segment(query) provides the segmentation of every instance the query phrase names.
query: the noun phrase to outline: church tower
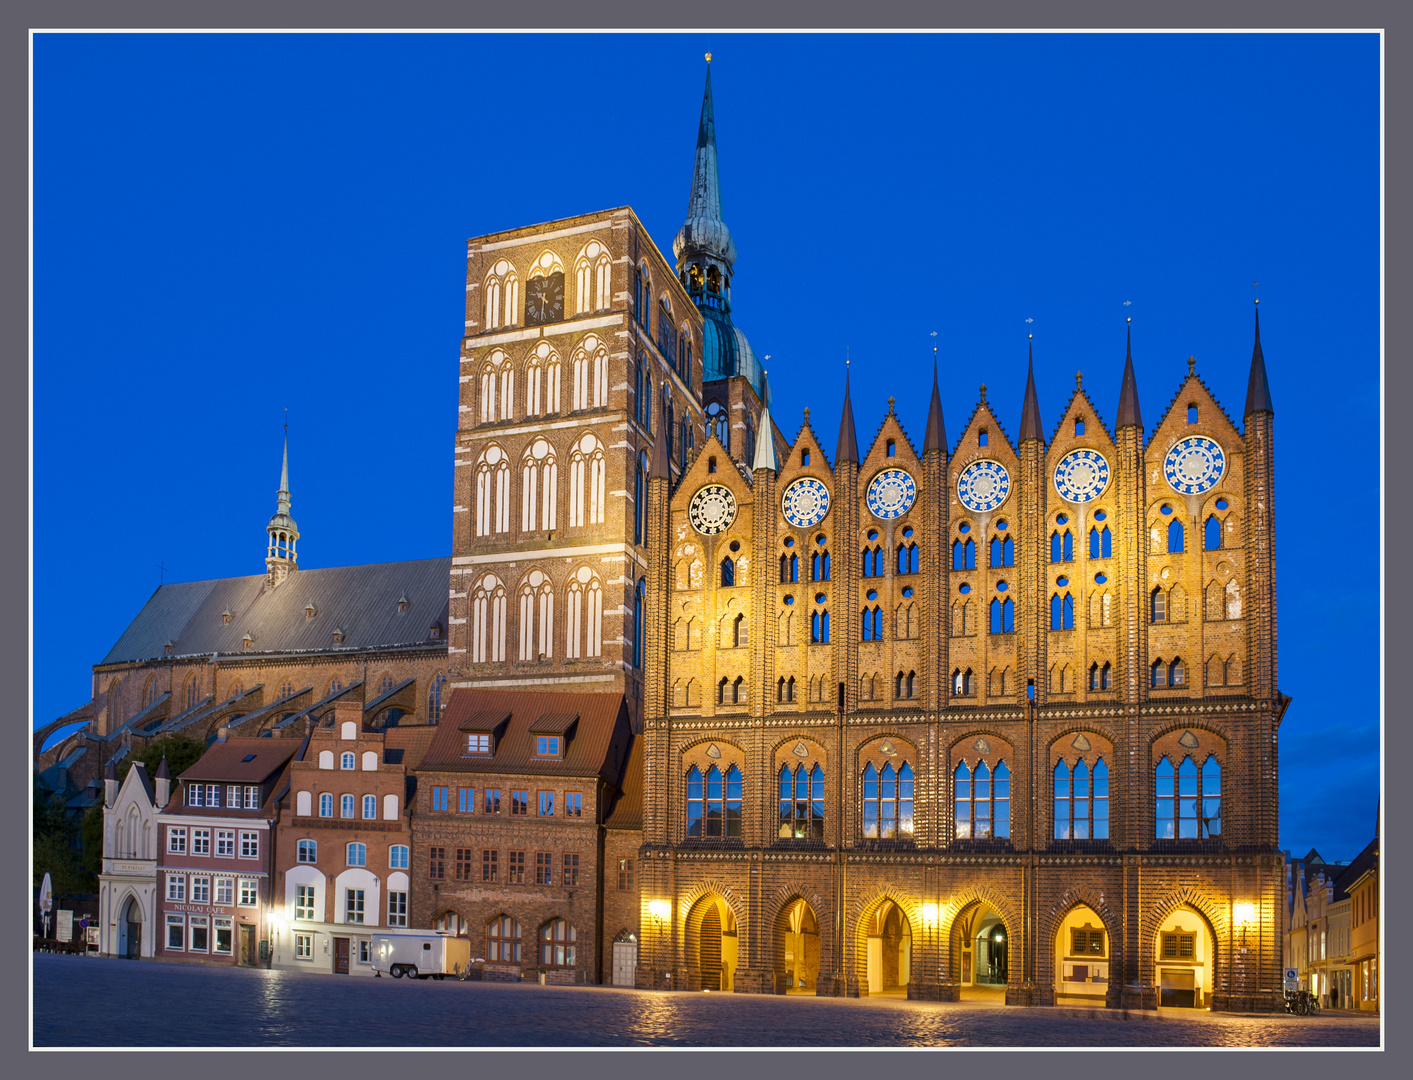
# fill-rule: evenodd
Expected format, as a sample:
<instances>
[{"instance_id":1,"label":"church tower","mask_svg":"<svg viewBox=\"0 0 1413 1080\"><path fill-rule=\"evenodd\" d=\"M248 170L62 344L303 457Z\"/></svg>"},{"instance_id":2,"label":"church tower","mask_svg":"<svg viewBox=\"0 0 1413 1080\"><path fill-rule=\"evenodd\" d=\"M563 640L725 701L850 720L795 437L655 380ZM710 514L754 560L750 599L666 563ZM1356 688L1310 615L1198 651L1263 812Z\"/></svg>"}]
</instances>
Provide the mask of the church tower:
<instances>
[{"instance_id":1,"label":"church tower","mask_svg":"<svg viewBox=\"0 0 1413 1080\"><path fill-rule=\"evenodd\" d=\"M265 588L274 588L298 570L296 546L299 535L296 523L290 514L291 499L288 474L288 436L286 426L280 485L277 495L277 509L267 525L268 542L266 560L267 575Z\"/></svg>"},{"instance_id":2,"label":"church tower","mask_svg":"<svg viewBox=\"0 0 1413 1080\"><path fill-rule=\"evenodd\" d=\"M708 66L686 219L672 242L678 276L703 318L703 398L707 429L737 462L749 466L754 459L758 433L756 423L766 399L765 374L746 337L733 323L731 291L737 252L730 230L723 220L710 70Z\"/></svg>"}]
</instances>

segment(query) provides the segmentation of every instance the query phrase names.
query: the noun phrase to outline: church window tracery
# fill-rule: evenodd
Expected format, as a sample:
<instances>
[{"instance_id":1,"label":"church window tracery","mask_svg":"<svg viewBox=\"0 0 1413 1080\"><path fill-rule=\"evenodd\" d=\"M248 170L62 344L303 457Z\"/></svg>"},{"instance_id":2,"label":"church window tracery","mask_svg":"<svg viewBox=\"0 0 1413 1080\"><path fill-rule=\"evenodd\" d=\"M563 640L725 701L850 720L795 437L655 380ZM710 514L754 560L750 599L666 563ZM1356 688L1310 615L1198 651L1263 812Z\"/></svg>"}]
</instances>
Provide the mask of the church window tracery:
<instances>
[{"instance_id":1,"label":"church window tracery","mask_svg":"<svg viewBox=\"0 0 1413 1080\"><path fill-rule=\"evenodd\" d=\"M897 558L897 574L910 574L919 572L920 560L918 544L905 542L898 544L896 552Z\"/></svg>"},{"instance_id":2,"label":"church window tracery","mask_svg":"<svg viewBox=\"0 0 1413 1080\"><path fill-rule=\"evenodd\" d=\"M1105 661L1102 666L1096 661L1091 664L1089 671L1089 690L1094 691L1108 690L1112 688L1112 668L1110 662Z\"/></svg>"},{"instance_id":3,"label":"church window tracery","mask_svg":"<svg viewBox=\"0 0 1413 1080\"><path fill-rule=\"evenodd\" d=\"M602 634L603 594L601 580L588 566L582 566L570 576L566 590L566 655L568 659L601 656Z\"/></svg>"},{"instance_id":4,"label":"church window tracery","mask_svg":"<svg viewBox=\"0 0 1413 1080\"><path fill-rule=\"evenodd\" d=\"M483 452L476 466L476 536L484 536L509 532L510 519L510 468L507 456L499 446L491 446Z\"/></svg>"},{"instance_id":5,"label":"church window tracery","mask_svg":"<svg viewBox=\"0 0 1413 1080\"><path fill-rule=\"evenodd\" d=\"M1052 532L1050 546L1050 562L1055 563L1073 561L1073 533L1068 529L1058 529Z\"/></svg>"},{"instance_id":6,"label":"church window tracery","mask_svg":"<svg viewBox=\"0 0 1413 1080\"><path fill-rule=\"evenodd\" d=\"M882 610L879 605L863 608L861 615L861 641L866 642L883 640Z\"/></svg>"},{"instance_id":7,"label":"church window tracery","mask_svg":"<svg viewBox=\"0 0 1413 1080\"><path fill-rule=\"evenodd\" d=\"M990 606L990 634L1005 634L1014 632L1014 602L1009 598L1002 599L998 597L992 599Z\"/></svg>"},{"instance_id":8,"label":"church window tracery","mask_svg":"<svg viewBox=\"0 0 1413 1080\"><path fill-rule=\"evenodd\" d=\"M705 409L707 432L713 434L725 450L730 451L730 433L728 416L723 406L716 402L710 402Z\"/></svg>"},{"instance_id":9,"label":"church window tracery","mask_svg":"<svg viewBox=\"0 0 1413 1080\"><path fill-rule=\"evenodd\" d=\"M1168 538L1168 553L1183 553L1185 549L1184 544L1184 532L1182 522L1178 520L1174 520L1169 523L1167 534Z\"/></svg>"},{"instance_id":10,"label":"church window tracery","mask_svg":"<svg viewBox=\"0 0 1413 1080\"><path fill-rule=\"evenodd\" d=\"M528 447L522 459L522 531L553 530L556 526L557 488L557 462L553 448L546 439L538 438Z\"/></svg>"},{"instance_id":11,"label":"church window tracery","mask_svg":"<svg viewBox=\"0 0 1413 1080\"><path fill-rule=\"evenodd\" d=\"M1050 630L1074 630L1074 606L1073 595L1068 591L1062 594L1058 593L1052 594L1050 605Z\"/></svg>"},{"instance_id":12,"label":"church window tracery","mask_svg":"<svg viewBox=\"0 0 1413 1080\"><path fill-rule=\"evenodd\" d=\"M970 697L976 693L974 674L971 668L963 669L955 668L952 674L952 696Z\"/></svg>"},{"instance_id":13,"label":"church window tracery","mask_svg":"<svg viewBox=\"0 0 1413 1080\"><path fill-rule=\"evenodd\" d=\"M603 444L591 433L586 433L573 447L570 458L570 527L601 523L604 517L605 457Z\"/></svg>"},{"instance_id":14,"label":"church window tracery","mask_svg":"<svg viewBox=\"0 0 1413 1080\"><path fill-rule=\"evenodd\" d=\"M799 562L798 555L793 553L782 553L779 560L780 570L780 584L787 584L799 583Z\"/></svg>"},{"instance_id":15,"label":"church window tracery","mask_svg":"<svg viewBox=\"0 0 1413 1080\"><path fill-rule=\"evenodd\" d=\"M603 310L611 306L611 260L607 251L598 240L588 242L576 259L577 313L582 314L597 310Z\"/></svg>"},{"instance_id":16,"label":"church window tracery","mask_svg":"<svg viewBox=\"0 0 1413 1080\"><path fill-rule=\"evenodd\" d=\"M1081 756L1072 767L1062 757L1057 763L1054 771L1053 816L1055 839L1108 839L1109 776L1107 763L1099 756L1092 769Z\"/></svg>"},{"instance_id":17,"label":"church window tracery","mask_svg":"<svg viewBox=\"0 0 1413 1080\"><path fill-rule=\"evenodd\" d=\"M895 689L894 696L895 700L904 700L911 699L915 696L916 676L914 671L906 671L899 670L895 677Z\"/></svg>"},{"instance_id":18,"label":"church window tracery","mask_svg":"<svg viewBox=\"0 0 1413 1080\"><path fill-rule=\"evenodd\" d=\"M1097 527L1092 527L1089 534L1089 559L1096 559L1112 557L1112 536L1108 526L1104 526L1102 530Z\"/></svg>"},{"instance_id":19,"label":"church window tracery","mask_svg":"<svg viewBox=\"0 0 1413 1080\"><path fill-rule=\"evenodd\" d=\"M910 838L913 833L913 771L909 762L903 760L896 771L891 761L885 763L880 770L871 760L863 771L863 802L862 831L865 839L897 839Z\"/></svg>"},{"instance_id":20,"label":"church window tracery","mask_svg":"<svg viewBox=\"0 0 1413 1080\"><path fill-rule=\"evenodd\" d=\"M493 574L486 574L474 586L472 594L472 659L474 663L499 662L505 660L506 624L506 591L503 583Z\"/></svg>"},{"instance_id":21,"label":"church window tracery","mask_svg":"<svg viewBox=\"0 0 1413 1080\"><path fill-rule=\"evenodd\" d=\"M1157 839L1204 839L1221 836L1221 766L1216 756L1209 754L1200 771L1190 755L1186 755L1175 771L1170 759L1165 754L1155 767L1155 831Z\"/></svg>"},{"instance_id":22,"label":"church window tracery","mask_svg":"<svg viewBox=\"0 0 1413 1080\"><path fill-rule=\"evenodd\" d=\"M607 348L597 336L589 333L572 354L573 392L573 411L603 407L608 404L608 361Z\"/></svg>"},{"instance_id":23,"label":"church window tracery","mask_svg":"<svg viewBox=\"0 0 1413 1080\"><path fill-rule=\"evenodd\" d=\"M497 262L485 281L485 329L516 325L519 321L520 284L518 276L509 262L503 259Z\"/></svg>"},{"instance_id":24,"label":"church window tracery","mask_svg":"<svg viewBox=\"0 0 1413 1080\"><path fill-rule=\"evenodd\" d=\"M782 765L778 773L780 822L777 836L783 839L824 839L824 772L817 762L807 771L805 763L800 763L792 770L788 764Z\"/></svg>"},{"instance_id":25,"label":"church window tracery","mask_svg":"<svg viewBox=\"0 0 1413 1080\"><path fill-rule=\"evenodd\" d=\"M812 612L811 623L811 644L828 644L830 640L830 617L827 609L821 607ZM822 604L826 601L822 595L816 598L816 604Z\"/></svg>"},{"instance_id":26,"label":"church window tracery","mask_svg":"<svg viewBox=\"0 0 1413 1080\"><path fill-rule=\"evenodd\" d=\"M553 659L554 610L554 591L552 583L542 571L534 569L526 577L520 589L520 645L519 660L526 661Z\"/></svg>"},{"instance_id":27,"label":"church window tracery","mask_svg":"<svg viewBox=\"0 0 1413 1080\"><path fill-rule=\"evenodd\" d=\"M957 839L1009 839L1009 793L1010 771L1004 760L997 761L994 770L983 760L978 761L974 770L963 759L954 772L954 812L955 834Z\"/></svg>"},{"instance_id":28,"label":"church window tracery","mask_svg":"<svg viewBox=\"0 0 1413 1080\"><path fill-rule=\"evenodd\" d=\"M953 555L952 564L952 570L967 570L976 568L976 545L972 539L962 540L954 540L952 550Z\"/></svg>"},{"instance_id":29,"label":"church window tracery","mask_svg":"<svg viewBox=\"0 0 1413 1080\"><path fill-rule=\"evenodd\" d=\"M1014 566L1014 540L1010 535L1002 536L998 534L990 540L989 566L993 568Z\"/></svg>"},{"instance_id":30,"label":"church window tracery","mask_svg":"<svg viewBox=\"0 0 1413 1080\"><path fill-rule=\"evenodd\" d=\"M687 837L739 837L741 833L742 791L742 773L737 765L731 764L724 773L715 765L710 766L704 776L696 764L692 766L687 775Z\"/></svg>"}]
</instances>

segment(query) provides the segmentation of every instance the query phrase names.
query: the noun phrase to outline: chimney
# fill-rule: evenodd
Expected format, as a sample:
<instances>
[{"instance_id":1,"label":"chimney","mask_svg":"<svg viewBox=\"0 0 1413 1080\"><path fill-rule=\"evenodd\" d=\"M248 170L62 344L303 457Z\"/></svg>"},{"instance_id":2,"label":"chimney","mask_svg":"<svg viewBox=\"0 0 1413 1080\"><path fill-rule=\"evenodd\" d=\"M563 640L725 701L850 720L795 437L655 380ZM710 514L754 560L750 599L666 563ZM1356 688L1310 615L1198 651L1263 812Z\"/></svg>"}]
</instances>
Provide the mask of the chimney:
<instances>
[{"instance_id":1,"label":"chimney","mask_svg":"<svg viewBox=\"0 0 1413 1080\"><path fill-rule=\"evenodd\" d=\"M119 788L115 763L109 760L104 772L104 802L105 808L112 808L115 803Z\"/></svg>"},{"instance_id":2,"label":"chimney","mask_svg":"<svg viewBox=\"0 0 1413 1080\"><path fill-rule=\"evenodd\" d=\"M154 778L156 807L160 810L164 809L170 800L170 790L171 784L170 771L164 754Z\"/></svg>"}]
</instances>

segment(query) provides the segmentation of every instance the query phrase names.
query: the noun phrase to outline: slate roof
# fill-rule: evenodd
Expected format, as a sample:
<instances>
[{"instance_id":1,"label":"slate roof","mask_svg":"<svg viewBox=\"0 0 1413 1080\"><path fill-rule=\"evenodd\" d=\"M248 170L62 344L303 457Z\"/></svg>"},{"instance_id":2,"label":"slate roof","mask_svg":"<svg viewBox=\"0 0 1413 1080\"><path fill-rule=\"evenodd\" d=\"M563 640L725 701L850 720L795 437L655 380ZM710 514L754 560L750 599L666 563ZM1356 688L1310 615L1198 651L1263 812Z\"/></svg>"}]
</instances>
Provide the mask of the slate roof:
<instances>
[{"instance_id":1,"label":"slate roof","mask_svg":"<svg viewBox=\"0 0 1413 1080\"><path fill-rule=\"evenodd\" d=\"M253 639L253 654L300 652L349 652L428 643L431 624L441 623L444 643L447 617L450 557L334 568L299 570L279 586L267 590L265 574L159 586L101 663L125 663L163 658L166 641L175 641L174 656L246 653L241 643L247 632ZM335 627L345 633L341 646L331 644ZM318 614L309 619L304 608L312 601ZM410 602L405 612L399 610L398 600L405 595ZM234 617L224 624L222 611L229 609Z\"/></svg>"},{"instance_id":2,"label":"slate roof","mask_svg":"<svg viewBox=\"0 0 1413 1080\"><path fill-rule=\"evenodd\" d=\"M566 776L598 776L617 785L630 738L627 710L621 693L531 692L458 688L453 692L430 745L419 766L422 771L482 772ZM532 752L536 743L530 728L548 714L567 714L579 716L573 735L568 740L563 759L536 758ZM509 714L509 719L495 741L493 755L465 755L466 740L462 727L474 714Z\"/></svg>"}]
</instances>

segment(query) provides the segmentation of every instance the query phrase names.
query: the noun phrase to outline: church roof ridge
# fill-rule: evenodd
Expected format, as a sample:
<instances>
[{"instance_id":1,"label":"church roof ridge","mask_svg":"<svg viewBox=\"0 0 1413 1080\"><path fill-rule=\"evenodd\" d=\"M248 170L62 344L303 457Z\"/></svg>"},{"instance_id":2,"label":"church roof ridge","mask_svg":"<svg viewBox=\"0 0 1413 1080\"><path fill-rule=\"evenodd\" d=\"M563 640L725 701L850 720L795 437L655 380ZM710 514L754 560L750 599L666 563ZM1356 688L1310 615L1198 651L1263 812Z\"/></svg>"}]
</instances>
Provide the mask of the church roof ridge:
<instances>
[{"instance_id":1,"label":"church roof ridge","mask_svg":"<svg viewBox=\"0 0 1413 1080\"><path fill-rule=\"evenodd\" d=\"M1239 434L1244 435L1244 426L1236 424L1231 415L1213 390L1196 371L1194 367L1178 385L1162 411L1157 422L1148 434L1144 444L1145 450L1152 445L1155 436L1173 410L1178 401L1184 396L1183 392L1189 382L1194 380L1201 385L1223 416Z\"/></svg>"},{"instance_id":2,"label":"church roof ridge","mask_svg":"<svg viewBox=\"0 0 1413 1080\"><path fill-rule=\"evenodd\" d=\"M877 444L884 427L890 418L896 421L898 427L914 456L920 461L922 456L918 451L917 447L913 444L900 417L891 409L879 423L875 431L875 435L869 445L869 453L871 454L873 449Z\"/></svg>"}]
</instances>

